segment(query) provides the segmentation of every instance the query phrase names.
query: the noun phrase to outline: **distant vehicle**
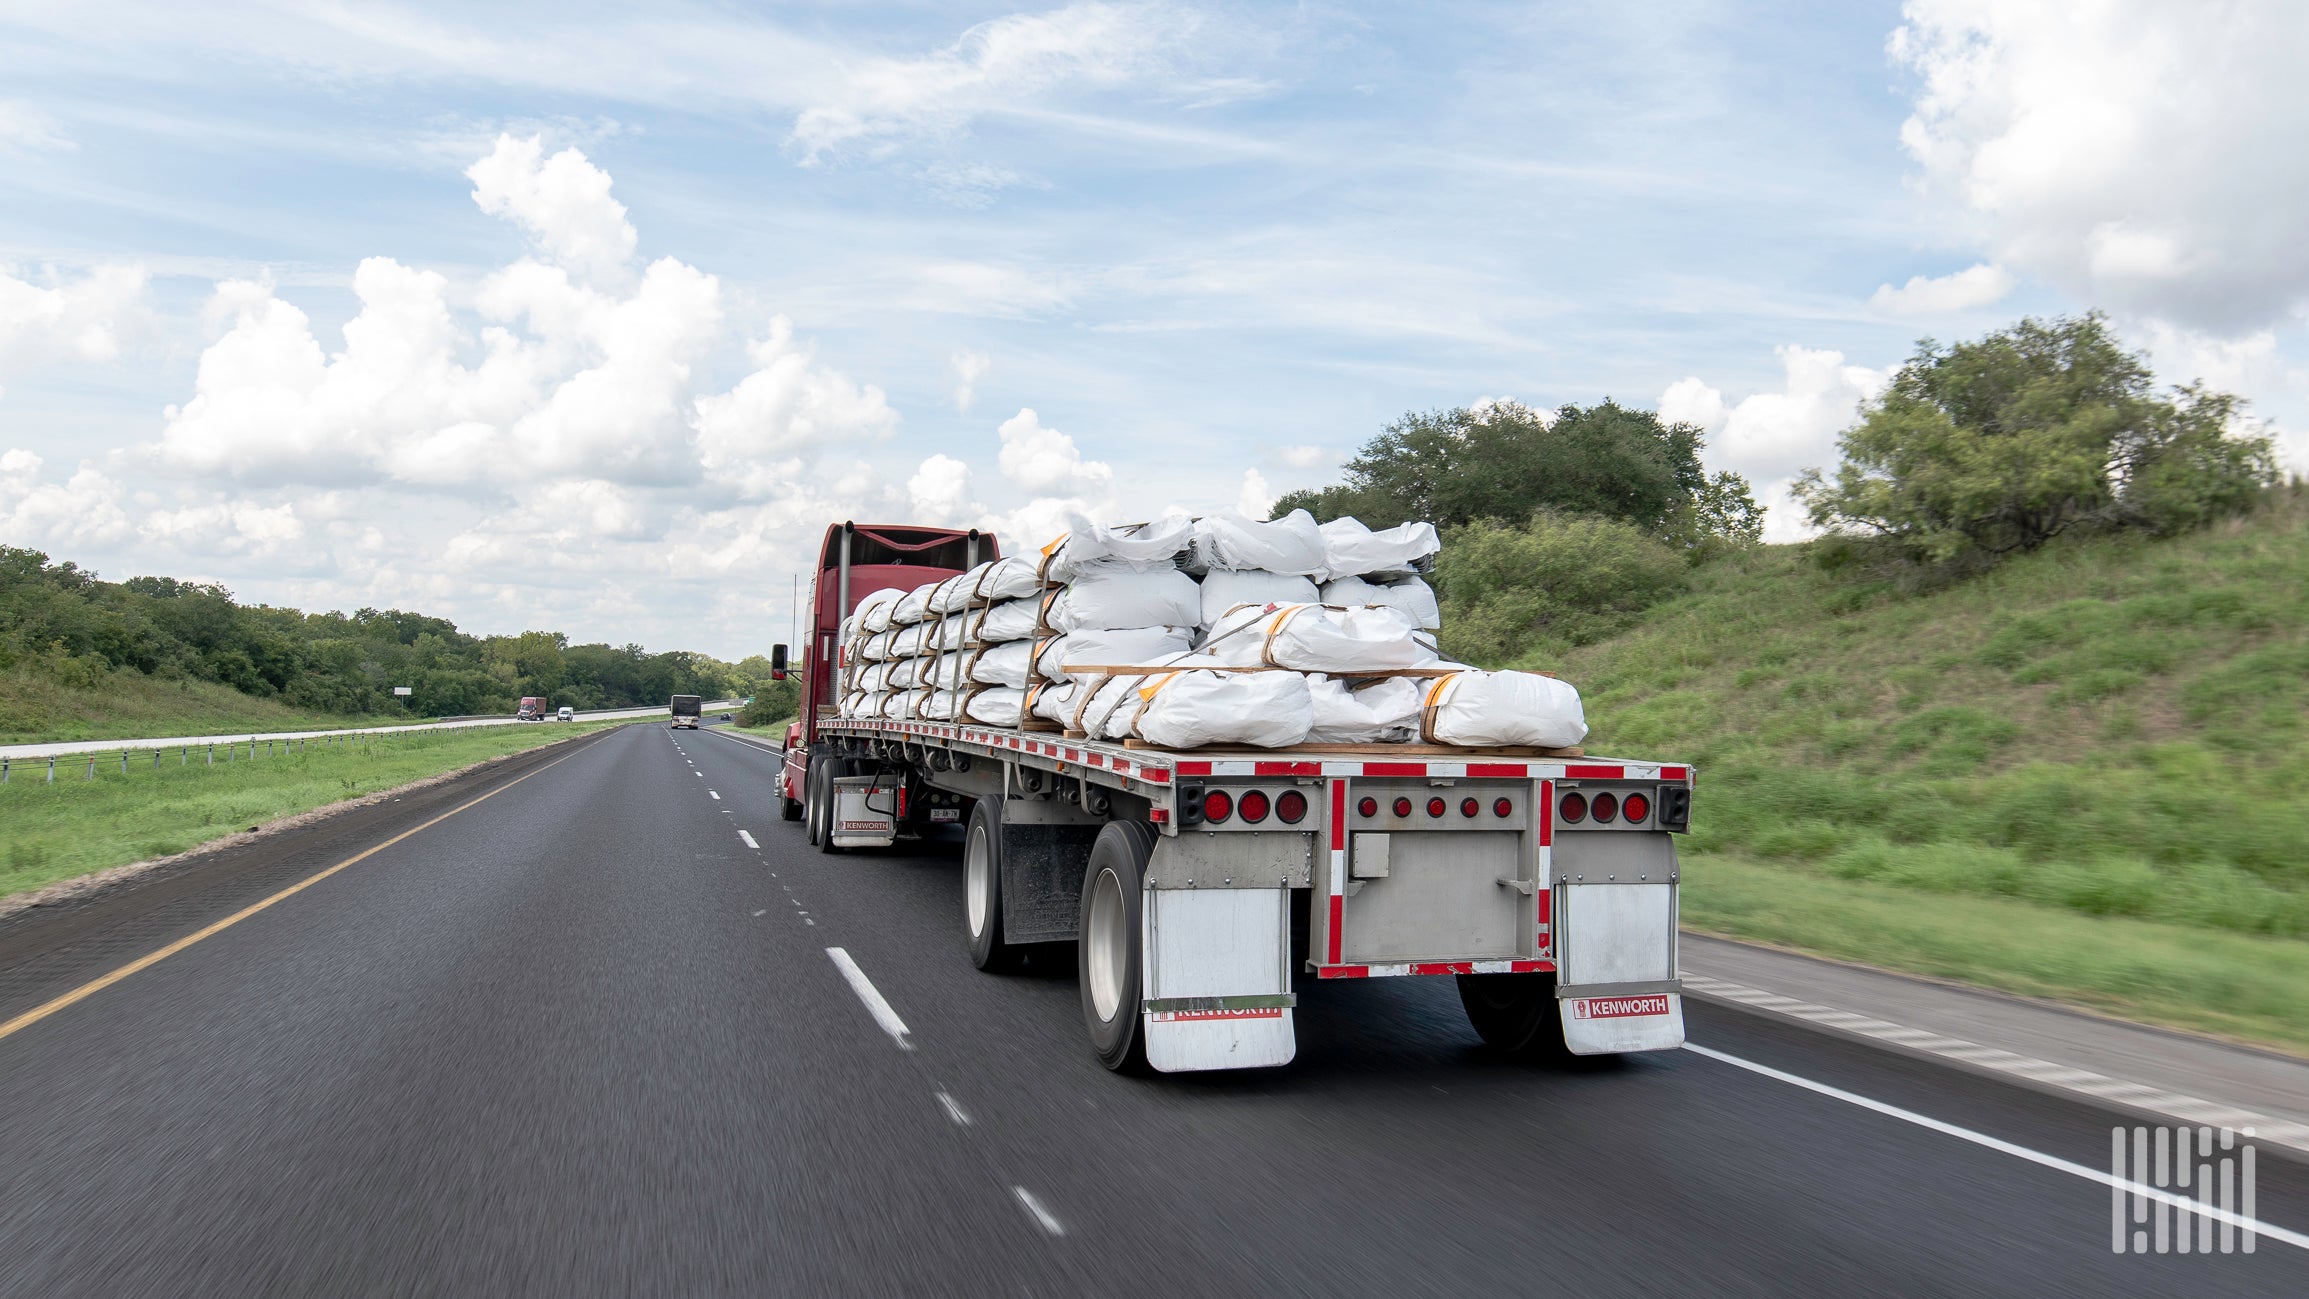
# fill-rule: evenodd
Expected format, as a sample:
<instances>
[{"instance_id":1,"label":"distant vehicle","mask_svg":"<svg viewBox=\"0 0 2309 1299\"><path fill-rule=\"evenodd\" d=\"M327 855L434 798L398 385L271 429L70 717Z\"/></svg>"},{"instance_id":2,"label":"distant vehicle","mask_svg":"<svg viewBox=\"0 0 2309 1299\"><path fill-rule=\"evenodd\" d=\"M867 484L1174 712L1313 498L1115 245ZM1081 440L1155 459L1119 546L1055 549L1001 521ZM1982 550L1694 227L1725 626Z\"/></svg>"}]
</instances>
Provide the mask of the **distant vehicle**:
<instances>
[{"instance_id":1,"label":"distant vehicle","mask_svg":"<svg viewBox=\"0 0 2309 1299\"><path fill-rule=\"evenodd\" d=\"M519 703L515 719L523 721L543 721L550 707L548 700L543 697L523 697Z\"/></svg>"},{"instance_id":2,"label":"distant vehicle","mask_svg":"<svg viewBox=\"0 0 2309 1299\"><path fill-rule=\"evenodd\" d=\"M673 695L670 704L671 718L670 729L698 729L701 711L701 697L696 695Z\"/></svg>"},{"instance_id":3,"label":"distant vehicle","mask_svg":"<svg viewBox=\"0 0 2309 1299\"><path fill-rule=\"evenodd\" d=\"M723 722L729 722L733 720L733 714L725 712L719 715L719 720Z\"/></svg>"},{"instance_id":4,"label":"distant vehicle","mask_svg":"<svg viewBox=\"0 0 2309 1299\"><path fill-rule=\"evenodd\" d=\"M574 709L570 706L562 706L557 710L556 720L566 722L574 720Z\"/></svg>"}]
</instances>

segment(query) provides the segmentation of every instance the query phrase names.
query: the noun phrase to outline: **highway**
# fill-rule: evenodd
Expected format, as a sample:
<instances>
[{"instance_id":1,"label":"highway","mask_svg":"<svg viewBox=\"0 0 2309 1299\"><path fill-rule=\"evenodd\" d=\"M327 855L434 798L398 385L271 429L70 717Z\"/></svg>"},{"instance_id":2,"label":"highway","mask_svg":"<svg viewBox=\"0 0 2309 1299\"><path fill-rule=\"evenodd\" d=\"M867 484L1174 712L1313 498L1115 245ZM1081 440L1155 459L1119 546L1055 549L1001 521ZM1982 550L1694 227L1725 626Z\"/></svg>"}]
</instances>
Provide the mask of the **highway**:
<instances>
[{"instance_id":1,"label":"highway","mask_svg":"<svg viewBox=\"0 0 2309 1299\"><path fill-rule=\"evenodd\" d=\"M0 920L0 1295L587 1294L1725 1294L2298 1295L2309 1293L2309 1250L2265 1237L2251 1255L2114 1254L2109 1188L2043 1161L2107 1168L2112 1119L2074 1103L1721 1009L1691 1007L1692 1051L1558 1067L1505 1064L1483 1054L1446 979L1300 986L1299 1059L1280 1071L1132 1079L1102 1070L1085 1044L1070 954L990 977L967 962L955 849L821 856L778 813L769 785L777 754L722 735L637 725L555 746L461 780L228 850L121 890ZM2258 1166L2258 1219L2309 1231L2309 1168L2267 1157Z\"/></svg>"},{"instance_id":2,"label":"highway","mask_svg":"<svg viewBox=\"0 0 2309 1299\"><path fill-rule=\"evenodd\" d=\"M0 756L15 761L86 754L242 743L312 739L337 736L376 735L433 730L528 724L517 717L507 716L353 728L77 741L65 741L0 745ZM670 706L658 706L575 712L573 720L590 722L669 716ZM708 714L736 710L742 702L733 700L704 703L700 708Z\"/></svg>"}]
</instances>

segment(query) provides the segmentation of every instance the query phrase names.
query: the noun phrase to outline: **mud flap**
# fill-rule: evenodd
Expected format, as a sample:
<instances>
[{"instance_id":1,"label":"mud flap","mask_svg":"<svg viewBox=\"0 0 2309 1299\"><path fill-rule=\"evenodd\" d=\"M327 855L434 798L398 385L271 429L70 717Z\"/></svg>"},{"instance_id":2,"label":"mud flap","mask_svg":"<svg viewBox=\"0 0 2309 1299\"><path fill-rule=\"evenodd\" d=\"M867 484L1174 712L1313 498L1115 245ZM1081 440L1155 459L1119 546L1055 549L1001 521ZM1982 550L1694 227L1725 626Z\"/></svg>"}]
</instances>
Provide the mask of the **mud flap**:
<instances>
[{"instance_id":1,"label":"mud flap","mask_svg":"<svg viewBox=\"0 0 2309 1299\"><path fill-rule=\"evenodd\" d=\"M1162 1073L1285 1065L1295 1056L1294 1003L1289 981L1288 889L1163 889L1149 889L1144 910L1142 1027L1149 1065Z\"/></svg>"},{"instance_id":2,"label":"mud flap","mask_svg":"<svg viewBox=\"0 0 2309 1299\"><path fill-rule=\"evenodd\" d=\"M1678 890L1675 883L1559 882L1557 886L1558 999L1566 1046L1573 1054L1586 1055L1673 1049L1684 1045L1683 1011L1677 965Z\"/></svg>"},{"instance_id":3,"label":"mud flap","mask_svg":"<svg viewBox=\"0 0 2309 1299\"><path fill-rule=\"evenodd\" d=\"M832 845L843 848L886 847L895 843L899 789L892 778L871 776L844 776L834 778L834 804L830 828Z\"/></svg>"},{"instance_id":4,"label":"mud flap","mask_svg":"<svg viewBox=\"0 0 2309 1299\"><path fill-rule=\"evenodd\" d=\"M1610 1054L1679 1048L1684 1041L1681 993L1665 992L1632 995L1564 998L1559 1003L1567 1048L1575 1055Z\"/></svg>"}]
</instances>

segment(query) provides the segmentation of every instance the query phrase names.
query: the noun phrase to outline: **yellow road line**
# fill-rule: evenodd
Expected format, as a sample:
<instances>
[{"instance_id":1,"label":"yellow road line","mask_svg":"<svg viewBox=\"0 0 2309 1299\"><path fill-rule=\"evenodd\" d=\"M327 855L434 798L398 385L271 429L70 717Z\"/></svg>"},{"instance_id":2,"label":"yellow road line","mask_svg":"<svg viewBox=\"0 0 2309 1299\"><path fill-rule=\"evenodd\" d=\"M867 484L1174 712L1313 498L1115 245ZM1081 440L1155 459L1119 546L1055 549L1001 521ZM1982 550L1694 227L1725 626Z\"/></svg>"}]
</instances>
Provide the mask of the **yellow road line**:
<instances>
[{"instance_id":1,"label":"yellow road line","mask_svg":"<svg viewBox=\"0 0 2309 1299\"><path fill-rule=\"evenodd\" d=\"M482 795L304 879L237 912L0 1024L1 1040L262 911L291 896L484 801L572 757L573 752L526 773Z\"/></svg>"}]
</instances>

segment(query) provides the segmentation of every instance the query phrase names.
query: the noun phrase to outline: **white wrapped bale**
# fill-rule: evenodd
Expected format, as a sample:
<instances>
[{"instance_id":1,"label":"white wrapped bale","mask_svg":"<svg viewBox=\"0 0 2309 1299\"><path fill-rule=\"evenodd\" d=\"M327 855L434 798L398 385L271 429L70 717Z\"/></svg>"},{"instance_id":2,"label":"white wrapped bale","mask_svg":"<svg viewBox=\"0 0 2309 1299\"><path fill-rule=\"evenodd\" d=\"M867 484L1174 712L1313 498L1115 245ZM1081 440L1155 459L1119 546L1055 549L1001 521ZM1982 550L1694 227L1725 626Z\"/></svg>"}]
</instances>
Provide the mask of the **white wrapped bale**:
<instances>
[{"instance_id":1,"label":"white wrapped bale","mask_svg":"<svg viewBox=\"0 0 2309 1299\"><path fill-rule=\"evenodd\" d=\"M940 691L958 691L968 680L968 655L958 652L940 655L928 661L928 669L917 673L917 685L926 684Z\"/></svg>"},{"instance_id":2,"label":"white wrapped bale","mask_svg":"<svg viewBox=\"0 0 2309 1299\"><path fill-rule=\"evenodd\" d=\"M860 669L853 680L857 690L869 693L879 692L886 688L888 677L889 665L884 663L870 663Z\"/></svg>"},{"instance_id":3,"label":"white wrapped bale","mask_svg":"<svg viewBox=\"0 0 2309 1299\"><path fill-rule=\"evenodd\" d=\"M1473 747L1526 746L1561 748L1578 745L1587 735L1582 704L1577 689L1557 679L1530 672L1467 670L1432 680L1423 700L1421 735L1427 742Z\"/></svg>"},{"instance_id":4,"label":"white wrapped bale","mask_svg":"<svg viewBox=\"0 0 2309 1299\"><path fill-rule=\"evenodd\" d=\"M920 622L895 628L886 651L887 656L893 659L914 657L921 652L926 633L935 630Z\"/></svg>"},{"instance_id":5,"label":"white wrapped bale","mask_svg":"<svg viewBox=\"0 0 2309 1299\"><path fill-rule=\"evenodd\" d=\"M907 716L908 705L915 697L914 691L892 690L884 697L881 707L881 716L886 719L898 720Z\"/></svg>"},{"instance_id":6,"label":"white wrapped bale","mask_svg":"<svg viewBox=\"0 0 2309 1299\"><path fill-rule=\"evenodd\" d=\"M1070 582L1095 570L1119 567L1142 570L1175 566L1176 558L1187 551L1195 528L1194 521L1183 516L1170 516L1148 523L1108 526L1083 523L1044 547L1043 576L1054 582Z\"/></svg>"},{"instance_id":7,"label":"white wrapped bale","mask_svg":"<svg viewBox=\"0 0 2309 1299\"><path fill-rule=\"evenodd\" d=\"M954 690L937 689L924 693L914 716L924 720L945 721L961 720L961 695Z\"/></svg>"},{"instance_id":8,"label":"white wrapped bale","mask_svg":"<svg viewBox=\"0 0 2309 1299\"><path fill-rule=\"evenodd\" d=\"M885 630L866 639L859 651L859 656L868 661L882 661L892 657L891 648L897 634L893 631Z\"/></svg>"},{"instance_id":9,"label":"white wrapped bale","mask_svg":"<svg viewBox=\"0 0 2309 1299\"><path fill-rule=\"evenodd\" d=\"M891 614L905 593L897 588L884 587L869 593L856 606L859 627L869 633L885 632L891 627Z\"/></svg>"},{"instance_id":10,"label":"white wrapped bale","mask_svg":"<svg viewBox=\"0 0 2309 1299\"><path fill-rule=\"evenodd\" d=\"M1022 688L1026 684L1031 665L1033 643L1028 641L1014 641L981 649L971 657L968 670L970 680L983 684Z\"/></svg>"},{"instance_id":11,"label":"white wrapped bale","mask_svg":"<svg viewBox=\"0 0 2309 1299\"><path fill-rule=\"evenodd\" d=\"M1132 692L1141 702L1132 726L1138 736L1151 744L1170 749L1192 749L1215 745L1241 745L1268 749L1304 743L1315 721L1308 680L1295 672L1232 673L1189 670L1148 678Z\"/></svg>"},{"instance_id":12,"label":"white wrapped bale","mask_svg":"<svg viewBox=\"0 0 2309 1299\"><path fill-rule=\"evenodd\" d=\"M1053 683L1040 683L1029 688L1027 695L1027 707L1033 716L1064 726L1072 717L1074 700L1080 689L1078 683L1065 681Z\"/></svg>"},{"instance_id":13,"label":"white wrapped bale","mask_svg":"<svg viewBox=\"0 0 2309 1299\"><path fill-rule=\"evenodd\" d=\"M1160 625L1194 626L1200 620L1201 594L1194 580L1173 567L1140 572L1126 569L1098 569L1068 584L1050 605L1045 617L1052 629L1061 632L1152 627Z\"/></svg>"},{"instance_id":14,"label":"white wrapped bale","mask_svg":"<svg viewBox=\"0 0 2309 1299\"><path fill-rule=\"evenodd\" d=\"M1196 519L1187 570L1200 573L1212 570L1261 571L1289 575L1318 576L1327 572L1322 534L1311 516L1305 510L1295 510L1281 520L1258 522L1232 511Z\"/></svg>"},{"instance_id":15,"label":"white wrapped bale","mask_svg":"<svg viewBox=\"0 0 2309 1299\"><path fill-rule=\"evenodd\" d=\"M998 687L977 691L966 698L964 705L965 715L968 719L992 726L1016 727L1022 719L1026 690L1014 687Z\"/></svg>"},{"instance_id":16,"label":"white wrapped bale","mask_svg":"<svg viewBox=\"0 0 2309 1299\"><path fill-rule=\"evenodd\" d=\"M1030 559L1012 556L984 565L972 588L972 596L979 601L1001 601L1031 597L1039 591L1042 584L1037 572L1037 563Z\"/></svg>"},{"instance_id":17,"label":"white wrapped bale","mask_svg":"<svg viewBox=\"0 0 2309 1299\"><path fill-rule=\"evenodd\" d=\"M1362 576L1404 576L1426 571L1440 550L1440 536L1431 522L1409 522L1391 528L1374 531L1353 517L1345 517L1320 525L1319 532L1324 551L1326 571L1333 577Z\"/></svg>"},{"instance_id":18,"label":"white wrapped bale","mask_svg":"<svg viewBox=\"0 0 2309 1299\"><path fill-rule=\"evenodd\" d=\"M968 605L972 598L972 584L980 574L980 569L991 565L987 564L936 583L925 603L925 617L932 618L960 611Z\"/></svg>"},{"instance_id":19,"label":"white wrapped bale","mask_svg":"<svg viewBox=\"0 0 2309 1299\"><path fill-rule=\"evenodd\" d=\"M1192 631L1185 626L1157 626L1137 628L1080 631L1038 642L1033 655L1033 669L1051 680L1072 679L1065 666L1069 662L1098 666L1143 666L1163 663L1191 648Z\"/></svg>"},{"instance_id":20,"label":"white wrapped bale","mask_svg":"<svg viewBox=\"0 0 2309 1299\"><path fill-rule=\"evenodd\" d=\"M1041 619L1040 603L1036 598L1008 599L972 616L970 630L973 639L989 644L1029 640L1034 636Z\"/></svg>"},{"instance_id":21,"label":"white wrapped bale","mask_svg":"<svg viewBox=\"0 0 2309 1299\"><path fill-rule=\"evenodd\" d=\"M932 582L920 585L905 593L893 607L890 619L891 625L901 627L919 623L927 616L929 599L940 583Z\"/></svg>"},{"instance_id":22,"label":"white wrapped bale","mask_svg":"<svg viewBox=\"0 0 2309 1299\"><path fill-rule=\"evenodd\" d=\"M1439 629L1441 620L1438 599L1431 587L1417 576L1382 584L1351 576L1332 579L1321 588L1321 603L1351 607L1373 605L1394 608L1408 616L1415 626L1424 629Z\"/></svg>"},{"instance_id":23,"label":"white wrapped bale","mask_svg":"<svg viewBox=\"0 0 2309 1299\"><path fill-rule=\"evenodd\" d=\"M1395 743L1413 740L1419 732L1424 683L1408 678L1379 678L1356 684L1315 673L1306 677L1313 710L1313 723L1306 740L1310 742L1355 743Z\"/></svg>"},{"instance_id":24,"label":"white wrapped bale","mask_svg":"<svg viewBox=\"0 0 2309 1299\"><path fill-rule=\"evenodd\" d=\"M1205 638L1202 650L1232 665L1280 667L1309 672L1338 673L1376 672L1427 666L1437 661L1433 649L1421 641L1405 616L1390 608L1333 608L1321 605L1242 606L1224 616Z\"/></svg>"},{"instance_id":25,"label":"white wrapped bale","mask_svg":"<svg viewBox=\"0 0 2309 1299\"><path fill-rule=\"evenodd\" d=\"M917 683L916 677L920 660L915 657L891 661L887 666L883 680L883 688L891 690L904 690L913 688Z\"/></svg>"},{"instance_id":26,"label":"white wrapped bale","mask_svg":"<svg viewBox=\"0 0 2309 1299\"><path fill-rule=\"evenodd\" d=\"M1200 582L1200 626L1210 628L1229 610L1240 604L1315 603L1322 598L1313 580L1305 576L1250 570L1212 569Z\"/></svg>"},{"instance_id":27,"label":"white wrapped bale","mask_svg":"<svg viewBox=\"0 0 2309 1299\"><path fill-rule=\"evenodd\" d=\"M1094 739L1123 740L1133 736L1132 721L1140 701L1136 689L1149 678L1142 675L1122 675L1084 682L1085 688L1092 692L1079 705L1069 723L1069 729L1079 731Z\"/></svg>"}]
</instances>

